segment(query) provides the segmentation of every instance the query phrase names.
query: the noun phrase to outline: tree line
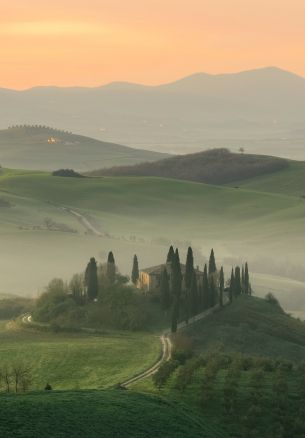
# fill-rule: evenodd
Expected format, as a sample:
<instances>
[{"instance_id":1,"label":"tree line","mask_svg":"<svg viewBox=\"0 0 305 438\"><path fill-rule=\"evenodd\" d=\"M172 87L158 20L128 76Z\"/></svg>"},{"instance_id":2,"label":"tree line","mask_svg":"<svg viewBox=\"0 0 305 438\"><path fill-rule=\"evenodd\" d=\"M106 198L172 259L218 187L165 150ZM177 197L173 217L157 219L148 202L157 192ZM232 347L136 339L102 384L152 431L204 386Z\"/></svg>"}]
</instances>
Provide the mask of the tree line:
<instances>
[{"instance_id":1,"label":"tree line","mask_svg":"<svg viewBox=\"0 0 305 438\"><path fill-rule=\"evenodd\" d=\"M226 290L228 294L227 300L232 303L233 299L242 294L252 295L250 280L248 263L241 267L239 266L232 268L231 277L226 283L223 266L218 271L213 248L211 251L208 263L205 264L202 275L194 266L194 257L192 248L188 247L184 273L182 270L178 247L174 250L173 246L170 246L161 276L160 281L160 299L163 310L167 312L171 312L171 328L172 332L177 332L178 321L184 318L187 324L190 318L206 310L214 307L218 305L222 307L225 303L226 298L224 294ZM139 277L138 259L135 255L133 264L132 277L133 284L137 284Z\"/></svg>"}]
</instances>

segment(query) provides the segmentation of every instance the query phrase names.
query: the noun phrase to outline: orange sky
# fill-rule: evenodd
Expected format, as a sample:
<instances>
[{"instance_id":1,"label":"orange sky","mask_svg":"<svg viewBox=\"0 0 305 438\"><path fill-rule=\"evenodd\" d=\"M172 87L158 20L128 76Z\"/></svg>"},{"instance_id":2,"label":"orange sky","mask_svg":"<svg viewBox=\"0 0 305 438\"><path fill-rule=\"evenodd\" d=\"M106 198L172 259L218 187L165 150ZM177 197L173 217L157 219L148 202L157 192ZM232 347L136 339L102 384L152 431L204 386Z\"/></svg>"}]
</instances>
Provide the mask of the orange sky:
<instances>
[{"instance_id":1,"label":"orange sky","mask_svg":"<svg viewBox=\"0 0 305 438\"><path fill-rule=\"evenodd\" d=\"M70 86L75 85L94 86L116 80L123 80L151 84L166 82L196 72L222 73L273 65L278 66L305 76L305 0L51 0L11 0L0 6L0 87L16 88L20 89L38 85L51 85Z\"/></svg>"}]
</instances>

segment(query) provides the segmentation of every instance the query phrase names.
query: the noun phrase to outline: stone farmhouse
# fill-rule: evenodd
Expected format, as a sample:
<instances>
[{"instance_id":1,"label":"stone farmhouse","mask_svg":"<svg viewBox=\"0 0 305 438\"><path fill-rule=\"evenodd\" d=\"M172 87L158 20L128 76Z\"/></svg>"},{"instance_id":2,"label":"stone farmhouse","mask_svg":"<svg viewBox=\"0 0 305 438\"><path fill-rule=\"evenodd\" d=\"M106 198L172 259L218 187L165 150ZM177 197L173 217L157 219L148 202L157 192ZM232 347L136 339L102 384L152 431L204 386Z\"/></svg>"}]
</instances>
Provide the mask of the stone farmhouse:
<instances>
[{"instance_id":1,"label":"stone farmhouse","mask_svg":"<svg viewBox=\"0 0 305 438\"><path fill-rule=\"evenodd\" d=\"M144 292L156 292L160 289L161 275L165 267L170 279L171 277L171 263L163 264L141 270L140 269L139 275L139 279L137 287ZM198 266L195 270L198 286L202 284L203 276L203 272L200 271ZM185 276L186 266L183 264L181 264L181 269L183 281Z\"/></svg>"}]
</instances>

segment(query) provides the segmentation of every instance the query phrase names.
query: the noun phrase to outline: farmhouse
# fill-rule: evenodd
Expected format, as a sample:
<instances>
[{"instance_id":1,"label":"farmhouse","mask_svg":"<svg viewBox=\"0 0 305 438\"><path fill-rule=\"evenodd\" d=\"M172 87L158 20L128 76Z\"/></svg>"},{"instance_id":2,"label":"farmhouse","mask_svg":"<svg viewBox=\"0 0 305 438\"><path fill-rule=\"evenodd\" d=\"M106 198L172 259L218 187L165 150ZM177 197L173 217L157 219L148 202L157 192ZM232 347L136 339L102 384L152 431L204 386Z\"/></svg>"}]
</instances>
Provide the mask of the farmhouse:
<instances>
[{"instance_id":1,"label":"farmhouse","mask_svg":"<svg viewBox=\"0 0 305 438\"><path fill-rule=\"evenodd\" d=\"M170 279L171 277L171 263L166 263L168 264L163 264L141 270L139 274L138 288L146 292L158 291L160 287L161 277L162 273L165 267ZM202 284L203 274L204 273L199 270L199 266L195 270L198 285ZM184 264L181 264L181 269L183 280L185 276L186 267Z\"/></svg>"}]
</instances>

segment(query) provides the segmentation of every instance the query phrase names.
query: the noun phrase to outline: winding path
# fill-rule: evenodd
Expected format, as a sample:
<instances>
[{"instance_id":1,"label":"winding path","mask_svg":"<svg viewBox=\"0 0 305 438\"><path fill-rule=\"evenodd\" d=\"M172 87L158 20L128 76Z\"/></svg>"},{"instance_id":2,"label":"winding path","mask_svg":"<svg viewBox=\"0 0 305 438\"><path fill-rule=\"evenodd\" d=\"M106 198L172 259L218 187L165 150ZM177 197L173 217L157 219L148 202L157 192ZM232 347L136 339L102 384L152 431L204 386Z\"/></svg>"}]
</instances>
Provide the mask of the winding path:
<instances>
[{"instance_id":1,"label":"winding path","mask_svg":"<svg viewBox=\"0 0 305 438\"><path fill-rule=\"evenodd\" d=\"M147 378L155 374L163 363L170 360L172 355L172 348L171 333L169 329L160 336L161 348L161 354L157 361L150 367L146 370L130 378L125 381L120 383L119 386L126 389L130 386ZM177 331L181 331L186 328L193 324L206 318L212 314L219 309L219 305L207 310L189 319L188 323L184 321L178 324ZM25 314L21 319L23 324L27 325L30 324L36 324L32 319L32 314Z\"/></svg>"},{"instance_id":2,"label":"winding path","mask_svg":"<svg viewBox=\"0 0 305 438\"><path fill-rule=\"evenodd\" d=\"M102 233L83 215L70 208L66 207L61 207L62 210L67 212L76 217L79 221L87 230L88 231L93 234L100 237L103 236L103 233Z\"/></svg>"},{"instance_id":3,"label":"winding path","mask_svg":"<svg viewBox=\"0 0 305 438\"><path fill-rule=\"evenodd\" d=\"M170 336L170 330L167 330L160 338L162 347L162 351L161 356L155 364L145 371L131 378L120 384L120 387L126 388L155 374L163 363L171 359L172 351L172 344ZM189 319L188 324L184 321L178 324L177 331L181 331L186 328L195 323L206 318L210 315L214 313L219 307L219 305L216 306L201 313Z\"/></svg>"}]
</instances>

